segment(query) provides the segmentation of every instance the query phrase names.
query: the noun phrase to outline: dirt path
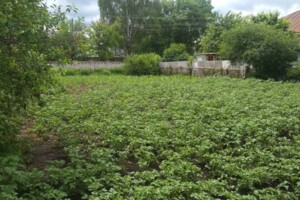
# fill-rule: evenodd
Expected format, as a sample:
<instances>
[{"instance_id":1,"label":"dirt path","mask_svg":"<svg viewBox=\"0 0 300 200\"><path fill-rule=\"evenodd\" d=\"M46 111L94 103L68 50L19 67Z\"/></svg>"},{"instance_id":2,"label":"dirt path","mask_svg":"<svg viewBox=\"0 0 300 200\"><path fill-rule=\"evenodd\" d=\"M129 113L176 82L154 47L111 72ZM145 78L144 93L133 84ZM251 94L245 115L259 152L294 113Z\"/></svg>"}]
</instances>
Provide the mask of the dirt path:
<instances>
[{"instance_id":1,"label":"dirt path","mask_svg":"<svg viewBox=\"0 0 300 200\"><path fill-rule=\"evenodd\" d=\"M41 137L36 134L30 132L29 129L33 125L33 121L31 120L26 120L21 130L20 139L26 142L26 146L28 144L30 148L29 149L24 155L25 163L26 161L27 170L31 170L35 168L39 170L44 170L47 165L48 161L61 160L66 160L67 156L63 148L63 147L58 146L59 138L55 135L50 133L47 137L46 139Z\"/></svg>"}]
</instances>

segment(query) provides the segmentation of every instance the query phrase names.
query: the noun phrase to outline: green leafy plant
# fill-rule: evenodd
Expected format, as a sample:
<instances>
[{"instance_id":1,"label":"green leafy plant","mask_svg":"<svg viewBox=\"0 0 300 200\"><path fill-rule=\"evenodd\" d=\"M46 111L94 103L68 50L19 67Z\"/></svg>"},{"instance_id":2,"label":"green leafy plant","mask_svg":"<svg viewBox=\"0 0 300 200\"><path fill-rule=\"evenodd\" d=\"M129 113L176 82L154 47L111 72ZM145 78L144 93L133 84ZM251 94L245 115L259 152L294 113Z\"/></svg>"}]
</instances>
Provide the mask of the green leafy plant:
<instances>
[{"instance_id":1,"label":"green leafy plant","mask_svg":"<svg viewBox=\"0 0 300 200\"><path fill-rule=\"evenodd\" d=\"M299 81L300 79L300 62L298 62L295 66L289 69L287 73L287 79L292 80L294 80Z\"/></svg>"},{"instance_id":2,"label":"green leafy plant","mask_svg":"<svg viewBox=\"0 0 300 200\"><path fill-rule=\"evenodd\" d=\"M161 58L159 55L152 53L147 53L149 54L132 55L127 57L125 61L125 67L127 74L132 75L156 75L160 74L159 61L160 63Z\"/></svg>"},{"instance_id":3,"label":"green leafy plant","mask_svg":"<svg viewBox=\"0 0 300 200\"><path fill-rule=\"evenodd\" d=\"M92 74L93 72L93 70L91 69L79 69L78 71L80 76L81 75L87 76Z\"/></svg>"},{"instance_id":4,"label":"green leafy plant","mask_svg":"<svg viewBox=\"0 0 300 200\"><path fill-rule=\"evenodd\" d=\"M254 66L256 77L264 79L273 78L271 79L280 80L284 79L291 62L295 61L297 57L296 55L297 41L295 35L285 31L263 23L256 24L252 23L243 23L238 26L223 33L220 51L223 58L228 59L234 63L243 63Z\"/></svg>"},{"instance_id":5,"label":"green leafy plant","mask_svg":"<svg viewBox=\"0 0 300 200\"><path fill-rule=\"evenodd\" d=\"M185 61L189 60L189 54L187 53L186 46L183 44L178 44L174 43L170 45L170 47L164 50L162 60L165 61Z\"/></svg>"},{"instance_id":6,"label":"green leafy plant","mask_svg":"<svg viewBox=\"0 0 300 200\"><path fill-rule=\"evenodd\" d=\"M60 139L60 144L64 146L67 159L53 162L43 172L47 178L39 187L37 180L31 189L22 184L13 189L13 196L18 195L24 197L42 194L46 197L56 194L66 199L233 199L300 199L299 168L299 142L300 104L299 83L283 83L250 79L242 80L223 77L212 77L202 78L179 76L147 76L141 77L96 75L94 76L65 76L58 79L65 89L59 93L44 95L45 107L30 107L36 121L30 131L43 135L56 134ZM26 181L33 181L29 177ZM8 172L4 176L9 176Z\"/></svg>"},{"instance_id":7,"label":"green leafy plant","mask_svg":"<svg viewBox=\"0 0 300 200\"><path fill-rule=\"evenodd\" d=\"M38 99L41 95L46 85L50 83L51 77L49 71L49 66L46 61L45 49L47 45L48 36L45 29L53 27L51 16L41 0L36 0L32 1L24 0L22 3L11 0L0 2L1 11L0 16L0 47L0 66L1 70L0 75L0 147L0 154L5 153L11 146L14 142L15 136L19 127L18 118L30 103L30 101Z\"/></svg>"}]
</instances>

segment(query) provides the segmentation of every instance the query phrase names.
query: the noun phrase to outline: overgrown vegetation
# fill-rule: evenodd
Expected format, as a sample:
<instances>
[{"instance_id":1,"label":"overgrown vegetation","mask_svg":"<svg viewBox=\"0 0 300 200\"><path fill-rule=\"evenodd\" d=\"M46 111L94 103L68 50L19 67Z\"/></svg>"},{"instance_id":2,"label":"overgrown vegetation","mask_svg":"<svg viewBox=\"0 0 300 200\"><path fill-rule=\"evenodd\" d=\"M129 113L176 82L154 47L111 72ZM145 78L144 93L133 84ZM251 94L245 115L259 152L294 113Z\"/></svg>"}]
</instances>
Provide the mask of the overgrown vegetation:
<instances>
[{"instance_id":1,"label":"overgrown vegetation","mask_svg":"<svg viewBox=\"0 0 300 200\"><path fill-rule=\"evenodd\" d=\"M109 25L111 25L120 20L121 24L120 32L123 36L124 49L128 54L137 53L145 53L154 52L161 55L163 50L168 47L171 43L184 43L191 54L194 49L194 42L205 30L208 23L213 15L211 1L203 0L190 0L186 1L178 0L134 0L123 1L115 0L98 0L101 20Z\"/></svg>"},{"instance_id":2,"label":"overgrown vegetation","mask_svg":"<svg viewBox=\"0 0 300 200\"><path fill-rule=\"evenodd\" d=\"M163 52L164 60L188 60L195 41L205 29L212 10L210 1L201 0L179 1L113 1L99 0L103 22L93 24L93 30L88 31L82 19L75 21L67 19L60 6L51 15L42 0L0 1L0 199L38 200L43 199L270 199L300 199L299 153L300 147L300 96L299 83L279 83L268 81L234 79L214 77L200 79L191 77L143 76L160 74L159 66L160 56L154 53L129 55L125 67L110 70L72 69L50 69L46 60L58 60L64 62L74 59L85 58L95 53L102 59L111 59L114 48L124 48L125 53L140 52L161 52L165 47L174 42L180 42L184 44L173 44ZM272 78L279 79L286 73L288 62L293 60L292 34L286 31L286 23L279 23L278 16L259 15L251 18L255 25L240 27L235 26L222 36L222 48L236 52L225 51L231 60L252 63L260 78ZM47 166L34 166L33 162L36 158L30 149L24 135L30 140L39 139L41 144L52 139L52 149L60 149L54 160L42 154L44 164L51 160ZM289 79L299 79L299 66L288 70ZM52 75L58 79L57 87L51 87ZM21 126L25 113L30 125ZM141 76L108 76L123 73ZM67 12L73 10L72 6L67 6ZM211 36L220 37L220 31ZM91 40L86 40L89 31ZM17 134L23 133L17 141Z\"/></svg>"},{"instance_id":3,"label":"overgrown vegetation","mask_svg":"<svg viewBox=\"0 0 300 200\"><path fill-rule=\"evenodd\" d=\"M240 25L222 34L222 41L220 51L222 56L234 63L243 63L254 66L256 78L266 79L271 78L277 80L285 80L287 71L291 66L291 62L296 61L297 57L296 53L297 43L296 37L291 33L283 31L274 27L264 24L243 23Z\"/></svg>"},{"instance_id":4,"label":"overgrown vegetation","mask_svg":"<svg viewBox=\"0 0 300 200\"><path fill-rule=\"evenodd\" d=\"M201 35L200 36L200 40L199 44L200 52L207 53L219 52L220 48L221 39L221 35L227 30L230 30L244 21L244 18L239 14L229 12L225 15L223 15L216 13L216 16L214 17L214 21L208 24L206 31Z\"/></svg>"},{"instance_id":5,"label":"overgrown vegetation","mask_svg":"<svg viewBox=\"0 0 300 200\"><path fill-rule=\"evenodd\" d=\"M118 48L118 49L122 48L121 44L123 39L121 34L120 31L120 26L121 26L119 21L115 21L112 25L108 25L105 23L99 21L92 24L89 35L90 39L90 45L95 54L98 55L99 59L102 60L110 60L114 58L115 54L114 50Z\"/></svg>"},{"instance_id":6,"label":"overgrown vegetation","mask_svg":"<svg viewBox=\"0 0 300 200\"><path fill-rule=\"evenodd\" d=\"M125 67L117 67L119 68L105 69L80 69L62 68L55 68L50 70L55 74L58 74L62 76L69 76L82 75L86 76L93 75L124 75L126 74L126 70Z\"/></svg>"},{"instance_id":7,"label":"overgrown vegetation","mask_svg":"<svg viewBox=\"0 0 300 200\"><path fill-rule=\"evenodd\" d=\"M159 75L160 73L159 63L161 59L162 58L158 55L153 53L147 53L149 54L144 54L134 55L128 56L125 61L125 65L126 73L129 75Z\"/></svg>"},{"instance_id":8,"label":"overgrown vegetation","mask_svg":"<svg viewBox=\"0 0 300 200\"><path fill-rule=\"evenodd\" d=\"M16 179L1 178L1 184L5 190L1 194L22 197L26 199L55 198L86 199L235 199L300 199L299 179L300 103L299 84L256 80L252 79L244 80L216 77L203 78L173 77L87 76L70 76L61 78L61 84L67 89L61 93L43 96L46 107L32 107L35 124L30 131L46 136L50 133L56 135L60 138L58 145L64 145L67 159L53 162L43 171L36 173L26 173L26 179L21 176L24 172L14 172L17 168L8 168L13 171L2 174ZM43 183L39 182L43 178Z\"/></svg>"},{"instance_id":9,"label":"overgrown vegetation","mask_svg":"<svg viewBox=\"0 0 300 200\"><path fill-rule=\"evenodd\" d=\"M296 66L294 66L288 70L287 75L287 77L289 80L300 81L300 62L298 62L294 65Z\"/></svg>"},{"instance_id":10,"label":"overgrown vegetation","mask_svg":"<svg viewBox=\"0 0 300 200\"><path fill-rule=\"evenodd\" d=\"M188 53L186 49L186 46L183 44L172 43L169 47L164 50L162 60L165 61L185 61L189 60L190 55Z\"/></svg>"},{"instance_id":11,"label":"overgrown vegetation","mask_svg":"<svg viewBox=\"0 0 300 200\"><path fill-rule=\"evenodd\" d=\"M200 41L199 43L200 47L200 51L205 53L210 52L219 52L221 44L223 38L221 37L223 33L236 27L241 25L241 23L247 23L262 24L266 25L271 26L276 29L281 31L288 32L289 23L284 18L280 18L280 13L276 11L272 12L261 12L256 15L252 15L243 17L240 13L235 13L230 11L224 15L216 13L214 19L213 17L213 22L209 23L206 30L204 34L200 35Z\"/></svg>"},{"instance_id":12,"label":"overgrown vegetation","mask_svg":"<svg viewBox=\"0 0 300 200\"><path fill-rule=\"evenodd\" d=\"M30 101L39 97L45 86L49 81L50 77L48 72L50 67L45 61L46 56L44 49L47 45L46 41L48 37L44 28L49 28L53 26L54 21L51 17L41 0L35 0L31 1L25 0L21 3L13 0L1 1L0 6L1 7L0 16L0 78L0 155L14 148L15 141L14 139L19 127L19 118L22 114L22 112L27 106Z\"/></svg>"}]
</instances>

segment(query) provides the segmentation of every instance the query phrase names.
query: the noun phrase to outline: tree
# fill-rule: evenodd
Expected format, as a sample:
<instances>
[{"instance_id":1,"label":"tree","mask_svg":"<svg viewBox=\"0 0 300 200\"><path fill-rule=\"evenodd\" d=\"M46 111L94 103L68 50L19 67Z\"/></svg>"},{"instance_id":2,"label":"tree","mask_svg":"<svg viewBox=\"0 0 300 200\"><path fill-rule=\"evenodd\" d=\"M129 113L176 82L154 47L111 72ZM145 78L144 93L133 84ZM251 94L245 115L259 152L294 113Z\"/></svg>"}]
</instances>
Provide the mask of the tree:
<instances>
[{"instance_id":1,"label":"tree","mask_svg":"<svg viewBox=\"0 0 300 200\"><path fill-rule=\"evenodd\" d=\"M205 32L201 37L200 35L200 44L199 42L201 52L218 52L220 47L220 43L221 41L220 39L223 32L232 28L238 25L244 20L242 16L240 14L236 14L231 12L228 12L225 16L221 15L217 13L216 12L215 21L209 24Z\"/></svg>"},{"instance_id":2,"label":"tree","mask_svg":"<svg viewBox=\"0 0 300 200\"><path fill-rule=\"evenodd\" d=\"M189 53L193 53L196 42L200 35L204 33L209 20L213 17L212 12L212 8L211 1L207 0L175 0L177 1L169 0L162 0L163 12L163 17L162 21L163 35L165 35L165 38L169 38L168 46L171 43L181 43L185 44Z\"/></svg>"},{"instance_id":3,"label":"tree","mask_svg":"<svg viewBox=\"0 0 300 200\"><path fill-rule=\"evenodd\" d=\"M172 43L169 48L165 49L163 53L163 61L187 61L189 58L190 57L188 53L187 52L185 44L173 43Z\"/></svg>"},{"instance_id":4,"label":"tree","mask_svg":"<svg viewBox=\"0 0 300 200\"><path fill-rule=\"evenodd\" d=\"M118 0L99 0L98 2L100 10L101 20L109 24L113 24L115 21L120 20L121 24L121 32L125 41L124 42L124 47L127 52L127 55L131 53L135 44L137 36L139 33L145 26L150 19L150 18L154 17L159 13L161 9L159 9L160 4L160 0L124 0L126 1Z\"/></svg>"},{"instance_id":5,"label":"tree","mask_svg":"<svg viewBox=\"0 0 300 200\"><path fill-rule=\"evenodd\" d=\"M287 32L289 26L288 22L281 18L279 18L279 12L271 12L265 13L263 12L256 15L252 15L244 17L242 17L240 13L236 14L236 13L229 12L224 16L217 14L215 16L214 22L209 24L204 34L200 37L200 41L199 43L201 52L218 52L220 47L221 40L221 36L223 32L233 28L243 22L249 22L258 24L259 23L269 25L274 27L277 29L281 29Z\"/></svg>"},{"instance_id":6,"label":"tree","mask_svg":"<svg viewBox=\"0 0 300 200\"><path fill-rule=\"evenodd\" d=\"M122 43L122 35L120 34L120 30L121 26L119 21L115 21L112 25L109 25L100 21L99 21L92 24L90 34L90 39L92 44L92 48L102 61L103 60L108 60L113 58L114 56L113 50L120 47Z\"/></svg>"},{"instance_id":7,"label":"tree","mask_svg":"<svg viewBox=\"0 0 300 200\"><path fill-rule=\"evenodd\" d=\"M50 50L49 55L50 55L49 59L51 60L70 59L68 60L81 59L87 56L89 50L87 34L87 26L84 22L84 18L79 18L76 20L65 17L60 20L58 24L57 29L51 32L49 40L50 46Z\"/></svg>"},{"instance_id":8,"label":"tree","mask_svg":"<svg viewBox=\"0 0 300 200\"><path fill-rule=\"evenodd\" d=\"M0 69L1 67L0 76L0 152L5 153L11 147L10 142L13 142L18 129L17 118L26 107L31 100L38 98L50 79L49 66L45 60L47 56L44 53L47 46L48 37L47 30L51 29L54 22L45 5L42 0L22 0L18 1L12 0L0 1Z\"/></svg>"},{"instance_id":9,"label":"tree","mask_svg":"<svg viewBox=\"0 0 300 200\"><path fill-rule=\"evenodd\" d=\"M273 12L270 12L266 13L264 12L258 13L258 14L253 16L249 16L250 20L254 23L261 23L273 26L278 29L281 29L285 31L288 31L289 24L284 18L280 18L280 13L277 11Z\"/></svg>"},{"instance_id":10,"label":"tree","mask_svg":"<svg viewBox=\"0 0 300 200\"><path fill-rule=\"evenodd\" d=\"M211 1L207 0L128 0L124 1L116 0L99 0L100 13L102 21L112 24L114 22L119 18L121 22L121 29L125 42L125 48L128 53L135 52L148 52L153 51L161 54L163 50L168 47L171 43L182 43L186 45L187 49L191 54L194 51L195 43L199 35L203 34L205 30L210 17L212 17L212 8Z\"/></svg>"},{"instance_id":11,"label":"tree","mask_svg":"<svg viewBox=\"0 0 300 200\"><path fill-rule=\"evenodd\" d=\"M290 62L295 61L296 59L296 54L295 50L297 47L297 43L294 35L272 26L260 23L259 24L249 23L242 23L242 24L232 29L227 31L222 35L220 52L223 57L234 63L245 63L253 66L256 72L256 76L263 79L272 78L276 80L283 78L286 74L287 70L290 66Z\"/></svg>"}]
</instances>

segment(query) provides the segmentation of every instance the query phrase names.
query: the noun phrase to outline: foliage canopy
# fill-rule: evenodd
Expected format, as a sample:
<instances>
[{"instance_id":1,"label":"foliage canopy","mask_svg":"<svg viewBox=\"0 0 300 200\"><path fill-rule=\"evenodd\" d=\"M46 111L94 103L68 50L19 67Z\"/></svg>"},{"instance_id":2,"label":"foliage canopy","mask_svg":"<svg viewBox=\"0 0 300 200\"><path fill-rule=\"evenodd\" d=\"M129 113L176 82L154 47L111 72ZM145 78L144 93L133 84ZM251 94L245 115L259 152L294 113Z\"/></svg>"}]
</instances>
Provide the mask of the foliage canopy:
<instances>
[{"instance_id":1,"label":"foliage canopy","mask_svg":"<svg viewBox=\"0 0 300 200\"><path fill-rule=\"evenodd\" d=\"M280 29L284 31L288 31L289 23L282 18L279 17L279 12L261 12L256 15L252 15L244 17L239 13L235 13L229 12L225 15L221 15L217 13L215 14L213 22L209 23L207 28L204 34L199 36L200 41L199 43L201 52L217 52L220 50L220 46L222 39L221 35L225 32L243 23L249 23L262 24L269 25L277 29Z\"/></svg>"},{"instance_id":2,"label":"foliage canopy","mask_svg":"<svg viewBox=\"0 0 300 200\"><path fill-rule=\"evenodd\" d=\"M263 79L272 78L276 80L284 78L291 62L296 60L296 54L295 50L297 47L297 43L293 34L263 23L256 24L254 23L242 23L242 24L232 29L227 31L222 36L221 41L221 47L220 51L222 56L234 63L245 63L253 66L256 72L256 76Z\"/></svg>"},{"instance_id":3,"label":"foliage canopy","mask_svg":"<svg viewBox=\"0 0 300 200\"><path fill-rule=\"evenodd\" d=\"M109 25L100 21L96 21L98 22L93 23L91 27L90 34L89 34L92 45L92 48L101 60L108 60L113 58L114 56L113 50L117 48L123 47L122 46L122 42L123 38L121 34L120 35L120 30L121 26L120 21L116 21L111 25Z\"/></svg>"},{"instance_id":4,"label":"foliage canopy","mask_svg":"<svg viewBox=\"0 0 300 200\"><path fill-rule=\"evenodd\" d=\"M133 47L136 42L137 36L144 27L148 22L152 16L157 17L161 8L157 8L161 5L159 0L129 0L125 1L115 0L99 0L98 2L102 21L109 23L107 24L112 24L119 20L120 20L121 29L121 33L124 39L124 47L128 54L129 54L133 51Z\"/></svg>"},{"instance_id":5,"label":"foliage canopy","mask_svg":"<svg viewBox=\"0 0 300 200\"><path fill-rule=\"evenodd\" d=\"M160 73L159 63L161 59L162 58L158 55L153 53L149 53L145 54L136 54L128 56L125 61L125 67L127 74L132 75L159 75Z\"/></svg>"},{"instance_id":6,"label":"foliage canopy","mask_svg":"<svg viewBox=\"0 0 300 200\"><path fill-rule=\"evenodd\" d=\"M233 12L229 12L225 15L216 14L214 21L214 22L209 23L207 28L204 34L200 36L200 44L199 42L200 47L200 51L206 53L218 52L220 48L221 38L222 33L227 30L229 30L244 21L243 17L239 14L231 13Z\"/></svg>"},{"instance_id":7,"label":"foliage canopy","mask_svg":"<svg viewBox=\"0 0 300 200\"><path fill-rule=\"evenodd\" d=\"M100 10L101 18L105 23L112 24L117 20L121 20L121 33L124 39L125 49L128 53L134 52L138 52L142 53L147 52L155 52L161 54L163 50L172 43L184 43L190 53L194 51L195 42L199 36L201 34L205 31L207 23L212 15L212 6L210 1L206 0L153 0L129 0L125 1L113 0L99 0L98 2Z\"/></svg>"},{"instance_id":8,"label":"foliage canopy","mask_svg":"<svg viewBox=\"0 0 300 200\"><path fill-rule=\"evenodd\" d=\"M15 117L20 114L19 111L25 108L31 99L39 97L43 88L49 78L48 65L45 61L46 55L44 54L46 49L48 36L46 30L51 27L53 22L50 18L46 5L44 5L42 0L22 0L20 1L10 0L0 2L0 69L0 128L0 152L4 152L5 147L5 143L14 137L15 129Z\"/></svg>"},{"instance_id":9,"label":"foliage canopy","mask_svg":"<svg viewBox=\"0 0 300 200\"><path fill-rule=\"evenodd\" d=\"M163 57L162 60L165 61L184 61L189 60L189 54L187 53L186 46L184 44L180 44L172 43L169 48L165 49L163 53Z\"/></svg>"},{"instance_id":10,"label":"foliage canopy","mask_svg":"<svg viewBox=\"0 0 300 200\"><path fill-rule=\"evenodd\" d=\"M66 16L59 20L56 29L49 34L49 58L47 59L54 61L72 60L76 60L85 59L90 52L89 40L86 35L88 29L85 23L83 18L78 18L77 20L69 19Z\"/></svg>"}]
</instances>

